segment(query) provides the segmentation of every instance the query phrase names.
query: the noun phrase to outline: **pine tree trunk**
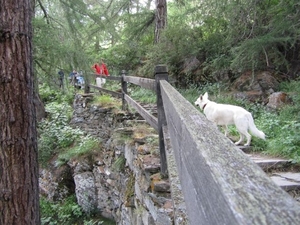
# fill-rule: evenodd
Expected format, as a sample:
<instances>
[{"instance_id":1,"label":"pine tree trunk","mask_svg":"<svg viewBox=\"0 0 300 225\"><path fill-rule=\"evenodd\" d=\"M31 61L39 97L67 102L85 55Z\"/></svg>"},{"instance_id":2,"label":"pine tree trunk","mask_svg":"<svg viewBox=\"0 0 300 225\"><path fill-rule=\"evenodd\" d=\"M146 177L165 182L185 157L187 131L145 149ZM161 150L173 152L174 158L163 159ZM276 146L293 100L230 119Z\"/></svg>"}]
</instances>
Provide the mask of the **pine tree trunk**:
<instances>
[{"instance_id":1,"label":"pine tree trunk","mask_svg":"<svg viewBox=\"0 0 300 225\"><path fill-rule=\"evenodd\" d=\"M34 2L30 0L9 1L5 0L0 0L0 224L7 225L29 225L40 224L39 205L38 169L37 150L36 115L34 105L34 82L32 52L32 26L31 22L33 15L33 10Z\"/></svg>"},{"instance_id":2,"label":"pine tree trunk","mask_svg":"<svg viewBox=\"0 0 300 225\"><path fill-rule=\"evenodd\" d=\"M156 10L155 27L155 43L159 43L160 42L160 38L161 30L165 29L167 25L167 4L166 0L156 0Z\"/></svg>"}]
</instances>

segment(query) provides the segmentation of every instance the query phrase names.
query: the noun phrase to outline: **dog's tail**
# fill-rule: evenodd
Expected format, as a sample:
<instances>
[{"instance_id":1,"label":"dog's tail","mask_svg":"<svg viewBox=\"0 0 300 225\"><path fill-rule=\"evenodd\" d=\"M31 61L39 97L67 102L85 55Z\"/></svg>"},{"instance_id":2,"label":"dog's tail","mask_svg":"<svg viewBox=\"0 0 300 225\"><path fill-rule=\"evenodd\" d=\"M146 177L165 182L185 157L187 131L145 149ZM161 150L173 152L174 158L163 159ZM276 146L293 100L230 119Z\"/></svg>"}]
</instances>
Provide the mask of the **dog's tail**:
<instances>
[{"instance_id":1,"label":"dog's tail","mask_svg":"<svg viewBox=\"0 0 300 225\"><path fill-rule=\"evenodd\" d=\"M265 140L265 136L264 132L261 131L257 129L257 128L254 122L253 118L251 114L249 114L248 119L249 125L249 129L251 133L255 136L264 140Z\"/></svg>"}]
</instances>

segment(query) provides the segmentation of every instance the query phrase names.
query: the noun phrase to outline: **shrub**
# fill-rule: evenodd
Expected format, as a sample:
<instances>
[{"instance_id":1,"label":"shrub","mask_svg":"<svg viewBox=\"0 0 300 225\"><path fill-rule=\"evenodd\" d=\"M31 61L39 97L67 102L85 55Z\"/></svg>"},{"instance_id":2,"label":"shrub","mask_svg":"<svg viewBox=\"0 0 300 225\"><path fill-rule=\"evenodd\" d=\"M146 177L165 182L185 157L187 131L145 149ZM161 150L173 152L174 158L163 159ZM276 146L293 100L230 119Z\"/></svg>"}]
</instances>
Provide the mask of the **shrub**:
<instances>
[{"instance_id":1,"label":"shrub","mask_svg":"<svg viewBox=\"0 0 300 225\"><path fill-rule=\"evenodd\" d=\"M74 148L76 152L81 152L75 149L82 149L83 152L91 145L90 142L94 143L90 137L86 137L83 131L79 129L75 129L69 126L69 122L71 117L72 108L68 105L54 102L46 105L46 110L48 114L48 118L40 122L38 127L39 135L38 143L39 151L39 160L42 165L46 163L54 155L66 149L70 149L71 146L78 144Z\"/></svg>"},{"instance_id":2,"label":"shrub","mask_svg":"<svg viewBox=\"0 0 300 225\"><path fill-rule=\"evenodd\" d=\"M56 202L58 203L51 202L47 200L44 198L40 198L41 218L41 224L43 225L47 225L66 224L64 225L72 224L76 224L80 218L84 216L84 213L81 208L76 202L76 199L74 195L69 197L62 202Z\"/></svg>"},{"instance_id":3,"label":"shrub","mask_svg":"<svg viewBox=\"0 0 300 225\"><path fill-rule=\"evenodd\" d=\"M97 105L101 105L103 107L114 107L119 108L121 105L121 101L117 101L110 96L111 95L107 95L103 94L105 95L100 95L94 96L92 103L92 104Z\"/></svg>"},{"instance_id":4,"label":"shrub","mask_svg":"<svg viewBox=\"0 0 300 225\"><path fill-rule=\"evenodd\" d=\"M108 219L102 217L96 214L94 215L86 215L81 208L77 203L75 195L73 195L60 202L53 202L48 200L44 198L40 198L41 220L41 225L58 225L62 224L67 225L81 224L86 225L98 225L102 224L111 225L115 225L115 222Z\"/></svg>"},{"instance_id":5,"label":"shrub","mask_svg":"<svg viewBox=\"0 0 300 225\"><path fill-rule=\"evenodd\" d=\"M71 92L65 91L61 91L61 89L58 89L52 88L45 83L40 85L39 86L39 94L43 103L46 104L53 102L60 103L66 102L66 103L70 104L73 102L74 98L74 94Z\"/></svg>"}]
</instances>

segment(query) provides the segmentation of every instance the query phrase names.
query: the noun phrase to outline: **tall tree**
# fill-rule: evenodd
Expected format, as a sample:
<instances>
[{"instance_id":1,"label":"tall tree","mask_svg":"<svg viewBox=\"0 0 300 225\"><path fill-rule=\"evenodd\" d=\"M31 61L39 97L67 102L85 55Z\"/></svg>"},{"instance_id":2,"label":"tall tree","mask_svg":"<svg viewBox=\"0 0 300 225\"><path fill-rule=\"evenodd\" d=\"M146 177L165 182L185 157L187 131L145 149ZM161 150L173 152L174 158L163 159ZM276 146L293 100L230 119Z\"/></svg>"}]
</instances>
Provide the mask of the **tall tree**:
<instances>
[{"instance_id":1,"label":"tall tree","mask_svg":"<svg viewBox=\"0 0 300 225\"><path fill-rule=\"evenodd\" d=\"M32 48L32 23L34 0L28 0L10 1L4 0L0 0L0 108L0 224L20 225L35 224L40 224L39 205L39 197L38 174L37 147L36 114L34 104L34 84L33 71Z\"/></svg>"},{"instance_id":2,"label":"tall tree","mask_svg":"<svg viewBox=\"0 0 300 225\"><path fill-rule=\"evenodd\" d=\"M166 28L167 24L167 4L166 0L156 0L156 13L155 30L155 42L158 43L159 43L160 39L160 34L162 30Z\"/></svg>"}]
</instances>

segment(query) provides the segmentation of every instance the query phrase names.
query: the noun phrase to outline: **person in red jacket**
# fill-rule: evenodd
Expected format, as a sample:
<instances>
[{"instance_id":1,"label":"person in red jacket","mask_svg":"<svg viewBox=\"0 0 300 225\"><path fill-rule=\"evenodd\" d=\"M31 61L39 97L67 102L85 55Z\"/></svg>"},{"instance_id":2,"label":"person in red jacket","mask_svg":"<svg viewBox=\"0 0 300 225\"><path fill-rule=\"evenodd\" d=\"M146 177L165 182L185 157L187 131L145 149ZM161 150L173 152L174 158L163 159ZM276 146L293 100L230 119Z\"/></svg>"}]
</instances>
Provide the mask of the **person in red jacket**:
<instances>
[{"instance_id":1,"label":"person in red jacket","mask_svg":"<svg viewBox=\"0 0 300 225\"><path fill-rule=\"evenodd\" d=\"M105 64L103 59L101 59L100 69L100 73L103 75L109 76L109 74L106 64Z\"/></svg>"},{"instance_id":2,"label":"person in red jacket","mask_svg":"<svg viewBox=\"0 0 300 225\"><path fill-rule=\"evenodd\" d=\"M92 66L92 68L96 74L109 76L109 74L106 64L105 64L103 59L101 59L101 63L100 64L96 63Z\"/></svg>"},{"instance_id":3,"label":"person in red jacket","mask_svg":"<svg viewBox=\"0 0 300 225\"><path fill-rule=\"evenodd\" d=\"M92 70L93 69L95 73L100 75L101 73L101 69L99 64L97 63L96 63L92 66Z\"/></svg>"},{"instance_id":4,"label":"person in red jacket","mask_svg":"<svg viewBox=\"0 0 300 225\"><path fill-rule=\"evenodd\" d=\"M101 63L100 64L96 63L92 66L92 68L97 75L101 75L110 76L107 68L106 64L105 64L103 59L101 59ZM106 79L105 78L97 77L96 78L96 82L97 86L101 87L103 86L101 85L106 83Z\"/></svg>"}]
</instances>

